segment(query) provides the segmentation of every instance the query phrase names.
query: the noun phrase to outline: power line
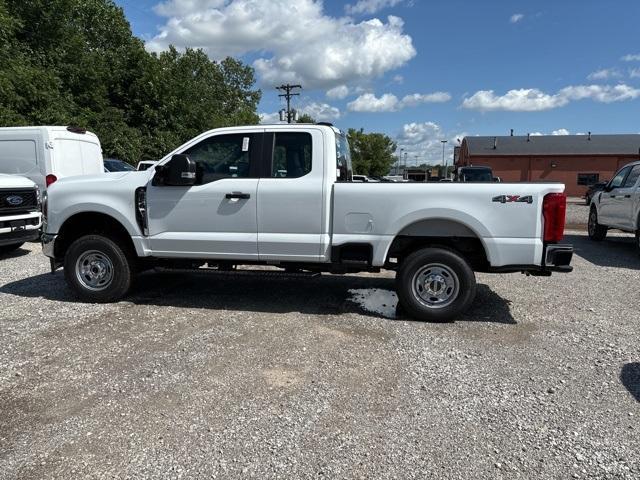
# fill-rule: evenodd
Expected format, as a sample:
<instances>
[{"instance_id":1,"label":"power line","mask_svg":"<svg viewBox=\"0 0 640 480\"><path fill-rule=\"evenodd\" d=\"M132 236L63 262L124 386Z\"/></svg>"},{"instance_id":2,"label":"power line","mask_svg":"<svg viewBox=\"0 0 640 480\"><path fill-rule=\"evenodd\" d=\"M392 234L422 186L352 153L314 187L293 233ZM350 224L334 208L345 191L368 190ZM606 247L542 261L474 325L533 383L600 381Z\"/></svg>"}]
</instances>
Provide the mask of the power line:
<instances>
[{"instance_id":1,"label":"power line","mask_svg":"<svg viewBox=\"0 0 640 480\"><path fill-rule=\"evenodd\" d=\"M291 123L294 118L294 113L290 106L290 102L292 97L301 95L298 93L290 93L295 89L302 89L302 85L297 85L283 84L283 85L275 87L278 90L286 92L277 96L286 98L287 105L286 112L286 117L287 123Z\"/></svg>"}]
</instances>

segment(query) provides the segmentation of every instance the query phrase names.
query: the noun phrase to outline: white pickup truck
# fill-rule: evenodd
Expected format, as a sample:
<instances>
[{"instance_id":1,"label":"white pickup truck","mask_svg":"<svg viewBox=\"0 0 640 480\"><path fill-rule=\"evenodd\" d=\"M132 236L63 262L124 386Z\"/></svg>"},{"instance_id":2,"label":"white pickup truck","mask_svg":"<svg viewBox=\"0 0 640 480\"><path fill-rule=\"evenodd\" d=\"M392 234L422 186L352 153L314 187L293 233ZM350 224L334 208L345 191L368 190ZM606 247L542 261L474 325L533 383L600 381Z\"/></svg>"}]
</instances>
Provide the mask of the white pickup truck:
<instances>
[{"instance_id":1,"label":"white pickup truck","mask_svg":"<svg viewBox=\"0 0 640 480\"><path fill-rule=\"evenodd\" d=\"M606 237L608 229L612 228L635 234L637 248L640 253L640 162L634 162L621 168L603 190L596 193L592 197L588 223L588 233L591 240L600 241Z\"/></svg>"},{"instance_id":2,"label":"white pickup truck","mask_svg":"<svg viewBox=\"0 0 640 480\"><path fill-rule=\"evenodd\" d=\"M138 172L118 173L62 179L49 188L43 206L45 217L43 249L52 262L52 271L63 265L67 282L82 300L97 302L112 302L126 295L135 272L156 266L230 269L240 265L273 265L288 270L337 273L374 272L385 269L397 271L397 292L403 309L415 319L442 321L453 319L470 305L475 295L475 272L524 272L537 275L571 271L572 246L559 244L563 235L566 200L563 184L456 183L352 183L350 151L345 135L329 124L226 127L201 134L161 159L153 170Z\"/></svg>"},{"instance_id":3,"label":"white pickup truck","mask_svg":"<svg viewBox=\"0 0 640 480\"><path fill-rule=\"evenodd\" d=\"M40 210L40 201L39 190L35 183L29 179L21 176L0 174L0 256L17 249L26 242L38 239L42 222Z\"/></svg>"}]
</instances>

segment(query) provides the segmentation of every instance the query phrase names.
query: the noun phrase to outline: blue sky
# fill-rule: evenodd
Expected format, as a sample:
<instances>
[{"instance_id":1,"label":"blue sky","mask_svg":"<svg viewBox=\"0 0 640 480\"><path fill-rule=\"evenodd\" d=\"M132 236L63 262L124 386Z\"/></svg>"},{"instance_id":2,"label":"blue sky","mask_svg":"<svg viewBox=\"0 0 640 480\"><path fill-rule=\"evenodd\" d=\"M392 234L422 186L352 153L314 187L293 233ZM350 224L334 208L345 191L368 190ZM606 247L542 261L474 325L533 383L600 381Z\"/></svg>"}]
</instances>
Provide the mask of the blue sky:
<instances>
[{"instance_id":1,"label":"blue sky","mask_svg":"<svg viewBox=\"0 0 640 480\"><path fill-rule=\"evenodd\" d=\"M564 1L354 0L347 2L299 0L116 0L124 9L135 34L147 41L147 49L158 51L171 44L204 48L212 59L232 54L255 66L263 97L259 110L269 122L282 105L271 86L288 79L307 86L295 106L343 128L351 127L384 132L396 139L414 161L435 161L441 157L441 139L448 139L450 149L462 135L503 135L513 128L518 133L640 133L640 43L637 32L640 16L640 1L624 0L614 2L568 0Z\"/></svg>"}]
</instances>

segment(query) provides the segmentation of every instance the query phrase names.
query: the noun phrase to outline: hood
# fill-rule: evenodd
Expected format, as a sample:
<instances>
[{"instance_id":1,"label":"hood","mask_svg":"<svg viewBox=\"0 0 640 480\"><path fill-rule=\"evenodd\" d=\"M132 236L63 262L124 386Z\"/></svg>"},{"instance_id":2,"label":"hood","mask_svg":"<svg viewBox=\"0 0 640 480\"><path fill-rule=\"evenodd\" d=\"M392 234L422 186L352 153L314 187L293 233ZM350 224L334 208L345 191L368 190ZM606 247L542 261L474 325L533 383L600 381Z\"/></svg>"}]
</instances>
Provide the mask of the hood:
<instances>
[{"instance_id":1,"label":"hood","mask_svg":"<svg viewBox=\"0 0 640 480\"><path fill-rule=\"evenodd\" d=\"M60 178L53 185L85 184L92 183L107 183L126 179L126 181L132 180L135 178L144 183L150 178L151 171L125 171L123 172L106 172L98 174L88 175L82 175Z\"/></svg>"},{"instance_id":2,"label":"hood","mask_svg":"<svg viewBox=\"0 0 640 480\"><path fill-rule=\"evenodd\" d=\"M33 188L37 185L34 182L27 178L20 176L16 175L12 175L0 174L0 189L13 188Z\"/></svg>"}]
</instances>

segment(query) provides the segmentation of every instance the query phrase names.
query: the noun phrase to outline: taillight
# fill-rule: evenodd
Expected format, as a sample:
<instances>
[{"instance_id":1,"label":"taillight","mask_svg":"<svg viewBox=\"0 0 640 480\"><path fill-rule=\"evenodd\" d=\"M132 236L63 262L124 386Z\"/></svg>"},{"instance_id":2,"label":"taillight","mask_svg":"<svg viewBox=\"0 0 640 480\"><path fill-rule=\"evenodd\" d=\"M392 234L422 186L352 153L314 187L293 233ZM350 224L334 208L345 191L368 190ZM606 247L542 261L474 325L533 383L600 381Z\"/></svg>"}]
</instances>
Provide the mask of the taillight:
<instances>
[{"instance_id":1,"label":"taillight","mask_svg":"<svg viewBox=\"0 0 640 480\"><path fill-rule=\"evenodd\" d=\"M46 182L46 186L48 187L57 181L57 177L55 175L51 174L50 174L45 177Z\"/></svg>"},{"instance_id":2,"label":"taillight","mask_svg":"<svg viewBox=\"0 0 640 480\"><path fill-rule=\"evenodd\" d=\"M566 209L566 195L563 193L550 193L545 196L543 202L544 234L543 239L545 242L556 243L562 240L564 232Z\"/></svg>"}]
</instances>

